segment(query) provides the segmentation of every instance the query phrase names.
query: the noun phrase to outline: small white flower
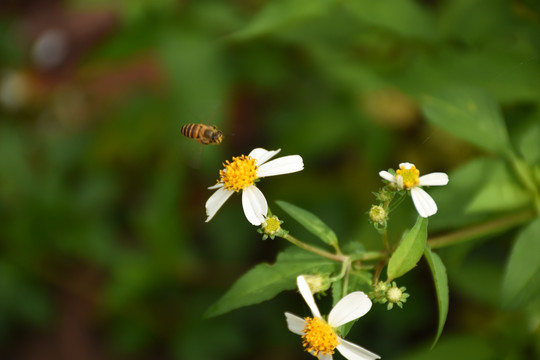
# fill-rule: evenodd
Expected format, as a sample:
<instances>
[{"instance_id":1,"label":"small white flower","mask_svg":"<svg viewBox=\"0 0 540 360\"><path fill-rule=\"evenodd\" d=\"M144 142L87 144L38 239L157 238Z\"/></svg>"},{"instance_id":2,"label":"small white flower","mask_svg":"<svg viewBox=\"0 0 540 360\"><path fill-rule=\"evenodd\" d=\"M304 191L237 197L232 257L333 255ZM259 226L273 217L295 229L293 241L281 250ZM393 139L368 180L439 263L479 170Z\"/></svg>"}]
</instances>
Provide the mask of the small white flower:
<instances>
[{"instance_id":1,"label":"small white flower","mask_svg":"<svg viewBox=\"0 0 540 360\"><path fill-rule=\"evenodd\" d=\"M234 157L232 162L227 161L223 164L226 169L220 170L220 178L217 184L208 189L217 189L206 202L206 211L207 217L206 222L210 221L225 202L233 193L242 190L242 203L244 212L246 217L251 224L258 226L265 221L265 217L268 212L268 207L267 202L262 192L255 186L255 182L264 177L291 173L303 170L303 159L298 155L291 155L282 157L269 161L274 156L281 150L270 151L260 148L256 148L250 152L248 156L242 155L238 157Z\"/></svg>"},{"instance_id":2,"label":"small white flower","mask_svg":"<svg viewBox=\"0 0 540 360\"><path fill-rule=\"evenodd\" d=\"M315 302L308 284L303 276L298 276L297 281L298 289L309 307L313 315L312 319L308 317L304 319L287 312L285 314L289 331L302 336L304 349L321 360L332 360L332 355L336 349L346 358L350 360L367 360L380 359L379 356L357 345L347 341L337 335L334 329L367 314L373 304L365 293L359 291L353 292L345 296L333 307L328 316L328 322L323 319Z\"/></svg>"},{"instance_id":3,"label":"small white flower","mask_svg":"<svg viewBox=\"0 0 540 360\"><path fill-rule=\"evenodd\" d=\"M413 164L405 162L400 164L395 176L387 171L380 171L379 174L382 178L397 185L398 189L403 190L409 190L411 194L413 202L420 216L426 218L437 213L437 206L432 197L421 188L423 186L442 186L447 184L449 180L447 173L437 172L419 176L420 172Z\"/></svg>"}]
</instances>

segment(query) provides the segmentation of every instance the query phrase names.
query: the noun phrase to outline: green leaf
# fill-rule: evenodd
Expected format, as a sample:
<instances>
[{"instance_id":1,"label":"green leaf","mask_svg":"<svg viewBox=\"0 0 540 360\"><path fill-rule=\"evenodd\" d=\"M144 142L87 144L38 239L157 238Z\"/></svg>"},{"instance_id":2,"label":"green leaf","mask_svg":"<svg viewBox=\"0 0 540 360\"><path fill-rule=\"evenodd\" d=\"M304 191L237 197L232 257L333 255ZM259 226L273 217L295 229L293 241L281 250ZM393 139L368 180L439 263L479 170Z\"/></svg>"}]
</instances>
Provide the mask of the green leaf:
<instances>
[{"instance_id":1,"label":"green leaf","mask_svg":"<svg viewBox=\"0 0 540 360\"><path fill-rule=\"evenodd\" d=\"M537 299L540 293L540 218L537 218L519 234L511 252L505 273L502 286L501 301L502 307L506 309L514 309L525 305L532 300Z\"/></svg>"},{"instance_id":2,"label":"green leaf","mask_svg":"<svg viewBox=\"0 0 540 360\"><path fill-rule=\"evenodd\" d=\"M524 133L519 142L519 149L524 158L528 163L533 164L540 164L540 119L536 119L536 121L530 125Z\"/></svg>"},{"instance_id":3,"label":"green leaf","mask_svg":"<svg viewBox=\"0 0 540 360\"><path fill-rule=\"evenodd\" d=\"M417 38L427 40L433 40L435 37L434 25L426 11L414 1L408 0L386 0L382 1L362 0L356 0L354 1L346 1L342 4L349 9L351 13L365 23L390 30L405 37Z\"/></svg>"},{"instance_id":4,"label":"green leaf","mask_svg":"<svg viewBox=\"0 0 540 360\"><path fill-rule=\"evenodd\" d=\"M474 195L468 204L466 210L467 214L487 212L513 210L525 206L531 202L531 195L520 185L516 181L509 171L506 165L502 162L496 162L493 166L488 169L490 175L485 179L488 180L479 185L479 189Z\"/></svg>"},{"instance_id":5,"label":"green leaf","mask_svg":"<svg viewBox=\"0 0 540 360\"><path fill-rule=\"evenodd\" d=\"M389 261L387 271L387 281L391 281L403 275L416 266L423 253L427 238L427 229L428 219L418 216L416 224L413 227L404 237L392 255Z\"/></svg>"},{"instance_id":6,"label":"green leaf","mask_svg":"<svg viewBox=\"0 0 540 360\"><path fill-rule=\"evenodd\" d=\"M223 296L206 311L205 317L212 317L223 314L238 308L259 303L271 299L283 290L290 290L295 288L296 284L296 277L301 274L311 274L315 272L331 273L337 270L337 263L335 262L310 253L298 248L289 248L278 255L276 262L272 265L264 263L257 265L242 276L236 282Z\"/></svg>"},{"instance_id":7,"label":"green leaf","mask_svg":"<svg viewBox=\"0 0 540 360\"><path fill-rule=\"evenodd\" d=\"M484 44L493 39L494 33L507 31L505 27L509 27L512 21L511 16L508 10L508 4L506 1L494 0L460 0L441 2L437 12L438 14L437 18L440 31L446 38L458 39L472 44ZM475 16L481 12L484 16Z\"/></svg>"},{"instance_id":8,"label":"green leaf","mask_svg":"<svg viewBox=\"0 0 540 360\"><path fill-rule=\"evenodd\" d=\"M305 227L305 228L318 237L327 244L333 246L337 245L338 241L337 237L333 230L331 229L316 216L310 212L287 202L283 201L276 201L277 204L288 214Z\"/></svg>"},{"instance_id":9,"label":"green leaf","mask_svg":"<svg viewBox=\"0 0 540 360\"><path fill-rule=\"evenodd\" d=\"M255 37L283 30L297 24L324 14L328 8L331 2L327 0L313 0L309 1L301 0L279 0L268 2L247 26L227 37L232 40L249 40Z\"/></svg>"},{"instance_id":10,"label":"green leaf","mask_svg":"<svg viewBox=\"0 0 540 360\"><path fill-rule=\"evenodd\" d=\"M483 149L500 154L508 154L511 150L505 124L497 104L491 96L475 88L453 86L436 93L424 96L422 103L422 110L429 121L459 138L467 141Z\"/></svg>"},{"instance_id":11,"label":"green leaf","mask_svg":"<svg viewBox=\"0 0 540 360\"><path fill-rule=\"evenodd\" d=\"M445 266L440 258L437 254L432 252L427 244L424 249L424 256L429 266L433 276L434 284L437 297L437 301L439 312L438 327L436 336L432 345L432 349L437 342L441 334L447 317L449 304L449 298L448 279Z\"/></svg>"}]
</instances>

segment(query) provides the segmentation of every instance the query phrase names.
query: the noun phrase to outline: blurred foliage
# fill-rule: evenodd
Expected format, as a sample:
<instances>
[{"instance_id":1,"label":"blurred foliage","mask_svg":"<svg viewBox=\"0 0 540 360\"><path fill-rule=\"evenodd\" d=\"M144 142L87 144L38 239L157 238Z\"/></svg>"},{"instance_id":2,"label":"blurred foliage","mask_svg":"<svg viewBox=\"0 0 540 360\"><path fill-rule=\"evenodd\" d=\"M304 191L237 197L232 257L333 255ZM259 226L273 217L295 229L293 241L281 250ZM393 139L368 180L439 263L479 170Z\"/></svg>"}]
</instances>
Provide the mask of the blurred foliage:
<instances>
[{"instance_id":1,"label":"blurred foliage","mask_svg":"<svg viewBox=\"0 0 540 360\"><path fill-rule=\"evenodd\" d=\"M297 337L287 331L283 311L306 312L302 301L295 293L280 294L275 300L203 321L203 313L244 272L260 261L273 262L284 245L280 240L263 240L245 221L237 198L206 225L204 205L223 161L261 146L304 157L305 171L261 185L268 199L283 199L314 212L344 240L361 239L368 248L380 248L377 235L365 218L379 183L378 171L409 160L424 172L443 171L451 173L449 187L432 191L441 212L430 219L429 236L524 209L527 200L516 190L499 212L485 213L484 199L466 208L472 196L493 199L499 190L485 187L483 195L476 192L486 181L503 180L503 187L513 184L507 165L494 155L501 147L483 147L482 129L468 129L466 117L460 119L460 131L477 148L459 139L443 114L436 126L424 121L426 98L444 100L463 87L492 100L502 109L497 124L505 123L511 142L528 162L539 164L540 110L540 4L534 0L354 0L140 1L36 0L22 2L8 1L0 5L0 357L12 359L237 359L312 358L302 353ZM348 336L387 359L531 359L540 354L539 301L510 310L501 310L500 287L538 285L502 283L516 273L503 274L503 267L527 246L539 246L523 231L507 228L488 242L482 239L439 251L450 276L449 320L437 346L430 352L437 321L436 301L426 272L412 271L403 280L411 296L403 310L387 312L382 306L368 313ZM222 146L205 147L179 134L181 125L189 122L215 124L226 134ZM399 234L411 221L410 211L393 213L391 233ZM298 235L307 233L290 220L288 227ZM507 261L515 234L519 242Z\"/></svg>"}]
</instances>

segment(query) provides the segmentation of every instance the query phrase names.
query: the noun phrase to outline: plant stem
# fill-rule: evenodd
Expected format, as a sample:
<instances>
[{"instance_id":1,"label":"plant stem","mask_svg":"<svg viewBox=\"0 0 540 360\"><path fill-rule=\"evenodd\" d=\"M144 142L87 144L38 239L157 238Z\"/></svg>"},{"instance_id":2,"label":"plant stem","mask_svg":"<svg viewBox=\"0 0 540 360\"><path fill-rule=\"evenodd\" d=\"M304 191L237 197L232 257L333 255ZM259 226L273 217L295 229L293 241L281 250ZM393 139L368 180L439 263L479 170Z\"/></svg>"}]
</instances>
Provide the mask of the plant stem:
<instances>
[{"instance_id":1,"label":"plant stem","mask_svg":"<svg viewBox=\"0 0 540 360\"><path fill-rule=\"evenodd\" d=\"M321 256L335 261L342 262L349 258L348 256L340 254L334 254L313 246L307 244L297 239L289 234L285 234L282 238L301 248L305 250Z\"/></svg>"},{"instance_id":2,"label":"plant stem","mask_svg":"<svg viewBox=\"0 0 540 360\"><path fill-rule=\"evenodd\" d=\"M386 252L390 252L390 246L388 240L388 233L386 228L385 231L381 234L382 242L386 251Z\"/></svg>"},{"instance_id":3,"label":"plant stem","mask_svg":"<svg viewBox=\"0 0 540 360\"><path fill-rule=\"evenodd\" d=\"M449 234L433 237L428 240L429 246L433 249L435 249L457 244L472 240L489 235L496 234L528 221L536 216L536 212L532 210L527 210L512 215L503 217L483 223L465 228Z\"/></svg>"}]
</instances>

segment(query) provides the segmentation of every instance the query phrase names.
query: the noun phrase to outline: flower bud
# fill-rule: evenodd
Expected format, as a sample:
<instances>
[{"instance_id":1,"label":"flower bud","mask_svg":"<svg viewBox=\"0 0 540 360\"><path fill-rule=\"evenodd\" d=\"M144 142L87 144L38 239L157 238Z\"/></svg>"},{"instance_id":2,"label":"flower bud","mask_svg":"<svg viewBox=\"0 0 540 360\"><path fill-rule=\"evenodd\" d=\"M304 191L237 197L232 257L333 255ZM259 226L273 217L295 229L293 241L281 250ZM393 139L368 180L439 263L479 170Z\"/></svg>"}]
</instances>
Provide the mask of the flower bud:
<instances>
[{"instance_id":1,"label":"flower bud","mask_svg":"<svg viewBox=\"0 0 540 360\"><path fill-rule=\"evenodd\" d=\"M303 275L313 295L314 294L325 291L329 288L331 284L329 279L327 275L317 274L314 274L310 275Z\"/></svg>"},{"instance_id":2,"label":"flower bud","mask_svg":"<svg viewBox=\"0 0 540 360\"><path fill-rule=\"evenodd\" d=\"M386 299L388 302L387 309L389 310L393 308L394 304L402 308L407 299L409 296L409 294L405 293L406 287L400 287L398 288L395 282L392 282L392 286L387 290L386 295Z\"/></svg>"},{"instance_id":3,"label":"flower bud","mask_svg":"<svg viewBox=\"0 0 540 360\"><path fill-rule=\"evenodd\" d=\"M369 212L369 216L370 220L374 223L380 224L384 224L386 221L387 213L384 208L378 205L373 205L370 210Z\"/></svg>"},{"instance_id":4,"label":"flower bud","mask_svg":"<svg viewBox=\"0 0 540 360\"><path fill-rule=\"evenodd\" d=\"M263 234L263 240L266 240L269 236L272 240L276 236L283 236L288 232L280 227L283 222L284 221L280 221L276 216L271 216L266 218L264 222L261 224L261 228L257 231Z\"/></svg>"}]
</instances>

